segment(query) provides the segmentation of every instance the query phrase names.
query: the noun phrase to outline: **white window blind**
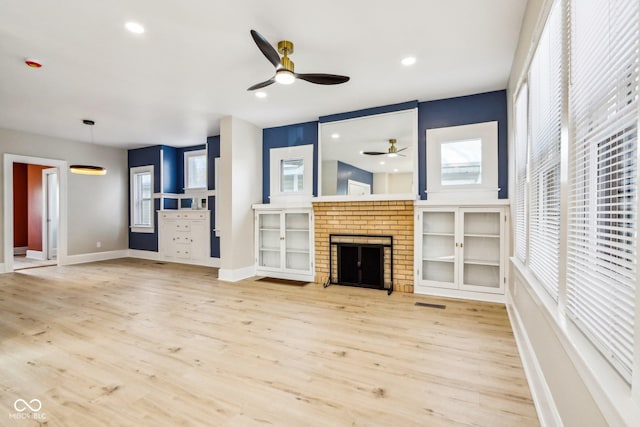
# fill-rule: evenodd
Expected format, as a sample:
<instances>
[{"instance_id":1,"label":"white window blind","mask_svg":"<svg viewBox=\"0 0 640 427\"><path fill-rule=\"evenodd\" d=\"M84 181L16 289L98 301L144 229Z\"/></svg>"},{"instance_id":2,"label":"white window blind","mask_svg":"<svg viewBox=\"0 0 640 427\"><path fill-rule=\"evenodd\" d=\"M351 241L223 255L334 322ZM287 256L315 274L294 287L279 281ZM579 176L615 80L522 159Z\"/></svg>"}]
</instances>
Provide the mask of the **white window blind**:
<instances>
[{"instance_id":1,"label":"white window blind","mask_svg":"<svg viewBox=\"0 0 640 427\"><path fill-rule=\"evenodd\" d=\"M636 289L637 181L637 156L639 12L638 0L573 0L570 5L571 27L571 55L570 112L573 126L570 157L567 280L568 295L567 312L574 322L611 362L627 381L631 381L633 358L634 305Z\"/></svg>"},{"instance_id":2,"label":"white window blind","mask_svg":"<svg viewBox=\"0 0 640 427\"><path fill-rule=\"evenodd\" d=\"M520 90L515 103L515 137L516 169L516 200L515 243L515 255L522 263L526 262L527 254L527 188L528 134L528 86L525 84Z\"/></svg>"},{"instance_id":3,"label":"white window blind","mask_svg":"<svg viewBox=\"0 0 640 427\"><path fill-rule=\"evenodd\" d=\"M562 87L562 18L560 1L555 1L545 26L531 64L529 76L529 103L531 158L529 208L528 216L529 224L529 268L552 297L557 301L558 297L558 273L560 222L560 145L561 123Z\"/></svg>"}]
</instances>

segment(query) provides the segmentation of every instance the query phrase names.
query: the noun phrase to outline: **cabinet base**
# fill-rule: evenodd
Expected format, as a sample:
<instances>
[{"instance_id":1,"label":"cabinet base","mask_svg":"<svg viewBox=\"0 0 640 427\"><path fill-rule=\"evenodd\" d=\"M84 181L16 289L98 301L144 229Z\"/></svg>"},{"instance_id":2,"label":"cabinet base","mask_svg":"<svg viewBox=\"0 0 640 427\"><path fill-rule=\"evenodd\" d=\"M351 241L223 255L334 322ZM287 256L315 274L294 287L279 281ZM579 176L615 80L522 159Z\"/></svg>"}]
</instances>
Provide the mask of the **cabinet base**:
<instances>
[{"instance_id":1,"label":"cabinet base","mask_svg":"<svg viewBox=\"0 0 640 427\"><path fill-rule=\"evenodd\" d=\"M418 284L415 284L414 289L414 293L417 294L451 298L472 300L497 303L506 304L506 296L503 294L496 294L476 292L454 289L450 289L430 287Z\"/></svg>"}]
</instances>

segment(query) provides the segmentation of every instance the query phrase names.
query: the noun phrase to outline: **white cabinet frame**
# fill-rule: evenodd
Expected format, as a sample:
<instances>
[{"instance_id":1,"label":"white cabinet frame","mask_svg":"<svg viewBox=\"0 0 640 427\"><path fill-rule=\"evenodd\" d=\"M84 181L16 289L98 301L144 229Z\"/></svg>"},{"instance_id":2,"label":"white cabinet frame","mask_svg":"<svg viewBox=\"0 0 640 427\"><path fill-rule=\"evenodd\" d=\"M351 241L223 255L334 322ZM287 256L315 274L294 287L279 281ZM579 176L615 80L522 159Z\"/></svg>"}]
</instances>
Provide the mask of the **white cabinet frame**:
<instances>
[{"instance_id":1,"label":"white cabinet frame","mask_svg":"<svg viewBox=\"0 0 640 427\"><path fill-rule=\"evenodd\" d=\"M260 275L285 279L308 281L314 281L314 239L313 216L311 209L273 208L265 208L255 210L256 275Z\"/></svg>"},{"instance_id":2,"label":"white cabinet frame","mask_svg":"<svg viewBox=\"0 0 640 427\"><path fill-rule=\"evenodd\" d=\"M498 302L505 302L506 262L507 208L502 206L488 207L473 207L442 206L425 208L416 207L415 248L415 293Z\"/></svg>"}]
</instances>

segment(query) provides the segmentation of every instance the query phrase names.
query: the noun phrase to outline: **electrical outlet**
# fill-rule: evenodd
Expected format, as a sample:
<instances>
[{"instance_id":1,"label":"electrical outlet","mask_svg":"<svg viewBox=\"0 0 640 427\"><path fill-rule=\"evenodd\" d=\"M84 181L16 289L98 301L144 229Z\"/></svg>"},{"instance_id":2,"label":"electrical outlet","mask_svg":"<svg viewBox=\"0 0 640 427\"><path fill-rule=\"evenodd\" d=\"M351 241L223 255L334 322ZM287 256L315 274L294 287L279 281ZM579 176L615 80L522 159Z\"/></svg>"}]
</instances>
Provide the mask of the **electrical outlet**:
<instances>
[{"instance_id":1,"label":"electrical outlet","mask_svg":"<svg viewBox=\"0 0 640 427\"><path fill-rule=\"evenodd\" d=\"M102 244L102 243L101 241L97 241L96 246L96 248L101 248Z\"/></svg>"}]
</instances>

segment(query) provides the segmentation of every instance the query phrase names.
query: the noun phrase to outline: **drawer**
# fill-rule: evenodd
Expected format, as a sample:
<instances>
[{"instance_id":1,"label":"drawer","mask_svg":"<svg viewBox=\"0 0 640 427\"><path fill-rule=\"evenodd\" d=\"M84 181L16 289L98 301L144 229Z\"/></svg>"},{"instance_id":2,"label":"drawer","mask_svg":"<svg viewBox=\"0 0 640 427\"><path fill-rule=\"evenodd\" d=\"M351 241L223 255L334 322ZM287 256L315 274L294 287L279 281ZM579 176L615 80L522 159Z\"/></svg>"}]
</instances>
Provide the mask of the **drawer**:
<instances>
[{"instance_id":1,"label":"drawer","mask_svg":"<svg viewBox=\"0 0 640 427\"><path fill-rule=\"evenodd\" d=\"M188 244L177 244L172 246L167 254L167 256L178 258L187 259L191 258L191 246Z\"/></svg>"},{"instance_id":2,"label":"drawer","mask_svg":"<svg viewBox=\"0 0 640 427\"><path fill-rule=\"evenodd\" d=\"M203 220L208 218L208 212L210 211L204 210L193 210L191 211L184 211L179 214L181 214L183 219L196 220Z\"/></svg>"},{"instance_id":3,"label":"drawer","mask_svg":"<svg viewBox=\"0 0 640 427\"><path fill-rule=\"evenodd\" d=\"M173 244L190 244L191 242L191 238L189 234L183 233L173 233L173 235L171 235L170 242Z\"/></svg>"},{"instance_id":4,"label":"drawer","mask_svg":"<svg viewBox=\"0 0 640 427\"><path fill-rule=\"evenodd\" d=\"M179 220L175 221L173 230L177 232L189 232L191 229L191 222L188 220Z\"/></svg>"}]
</instances>

